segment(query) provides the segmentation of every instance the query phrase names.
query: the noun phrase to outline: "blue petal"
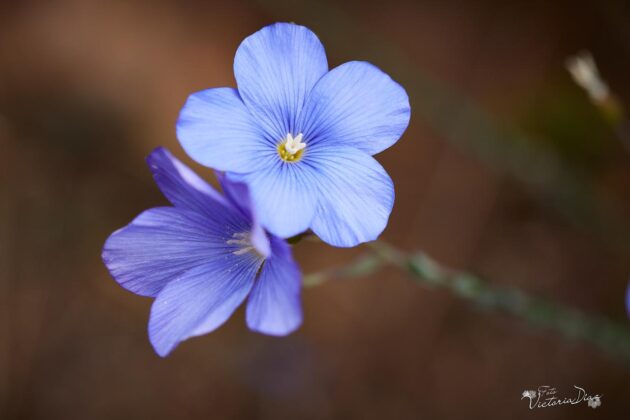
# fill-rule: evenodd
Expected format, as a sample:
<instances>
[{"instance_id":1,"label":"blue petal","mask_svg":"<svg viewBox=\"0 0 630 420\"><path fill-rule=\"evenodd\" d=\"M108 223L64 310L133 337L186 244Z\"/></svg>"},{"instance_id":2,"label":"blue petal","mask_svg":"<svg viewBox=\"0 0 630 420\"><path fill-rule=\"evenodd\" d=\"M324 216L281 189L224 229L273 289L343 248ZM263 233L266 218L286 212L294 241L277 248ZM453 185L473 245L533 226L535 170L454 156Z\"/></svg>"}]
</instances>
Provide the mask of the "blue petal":
<instances>
[{"instance_id":1,"label":"blue petal","mask_svg":"<svg viewBox=\"0 0 630 420\"><path fill-rule=\"evenodd\" d=\"M173 205L180 208L193 210L202 213L212 213L225 208L228 204L227 200L189 168L173 156L167 149L161 147L154 150L147 158L147 163L153 174L154 180L162 192Z\"/></svg>"},{"instance_id":2,"label":"blue petal","mask_svg":"<svg viewBox=\"0 0 630 420\"><path fill-rule=\"evenodd\" d=\"M273 236L272 241L272 256L266 260L250 294L247 306L246 317L249 328L255 331L270 335L281 336L289 334L299 327L302 323L301 288L301 272L292 257L289 244Z\"/></svg>"},{"instance_id":3,"label":"blue petal","mask_svg":"<svg viewBox=\"0 0 630 420\"><path fill-rule=\"evenodd\" d=\"M288 133L299 134L294 132L299 114L309 93L315 84L328 70L328 66L324 48L315 34L305 27L289 23L277 23L264 28L245 39L237 50L234 63L234 71L240 95L252 114L256 117L257 121L274 141L281 141Z\"/></svg>"},{"instance_id":4,"label":"blue petal","mask_svg":"<svg viewBox=\"0 0 630 420\"><path fill-rule=\"evenodd\" d=\"M180 342L190 337L207 333L221 326L242 302L249 293L262 260L252 254L236 255L230 253L221 258L215 259L208 263L190 270L168 284L160 293L152 305L149 326L149 336L156 352L163 357L170 353Z\"/></svg>"},{"instance_id":5,"label":"blue petal","mask_svg":"<svg viewBox=\"0 0 630 420\"><path fill-rule=\"evenodd\" d=\"M629 318L630 316L630 284L629 282L628 287L626 293L626 308L628 316Z\"/></svg>"},{"instance_id":6,"label":"blue petal","mask_svg":"<svg viewBox=\"0 0 630 420\"><path fill-rule=\"evenodd\" d=\"M189 98L181 111L177 124L177 136L184 150L196 161L206 166L223 171L227 170L241 172L246 172L262 151L275 148L275 140L271 143L265 139L265 134L252 119L251 115L242 101L237 90L230 88L218 88L206 90L192 94Z\"/></svg>"},{"instance_id":7,"label":"blue petal","mask_svg":"<svg viewBox=\"0 0 630 420\"><path fill-rule=\"evenodd\" d=\"M380 164L373 158L360 150L348 147L337 147L312 151L309 156L318 167L320 193L317 210L311 226L312 230L324 241L334 246L343 247L351 247L360 243L376 239L385 228L394 203L394 190L392 180Z\"/></svg>"},{"instance_id":8,"label":"blue petal","mask_svg":"<svg viewBox=\"0 0 630 420\"><path fill-rule=\"evenodd\" d=\"M315 213L318 193L314 169L310 166L302 164L304 162L292 163L284 163L277 155L268 160L266 169L259 170L246 174L227 173L230 178L237 181L246 182L249 186L253 204L261 224L271 233L282 238L287 238L298 234L308 229Z\"/></svg>"},{"instance_id":9,"label":"blue petal","mask_svg":"<svg viewBox=\"0 0 630 420\"><path fill-rule=\"evenodd\" d=\"M102 259L112 275L121 286L135 293L145 296L155 296L172 280L185 271L205 263L210 259L222 258L224 254L234 251L226 243L234 233L249 231L249 225L241 216L227 208L219 212L213 220L204 215L188 210L169 207L148 209L125 227L113 233L106 241L102 254Z\"/></svg>"},{"instance_id":10,"label":"blue petal","mask_svg":"<svg viewBox=\"0 0 630 420\"><path fill-rule=\"evenodd\" d=\"M269 256L271 252L269 239L264 229L261 224L257 213L253 211L251 199L248 186L244 183L230 180L224 173L216 173L226 198L231 202L234 207L239 209L247 219L252 221L251 233L250 238L252 244L261 255L265 258Z\"/></svg>"},{"instance_id":11,"label":"blue petal","mask_svg":"<svg viewBox=\"0 0 630 420\"><path fill-rule=\"evenodd\" d=\"M409 100L404 88L375 66L365 62L350 62L337 67L321 78L310 93L301 116L299 131L303 133L307 147L314 147L323 144L327 147L339 145L356 147L371 155L378 153L389 147L397 141L408 126L410 115Z\"/></svg>"}]
</instances>

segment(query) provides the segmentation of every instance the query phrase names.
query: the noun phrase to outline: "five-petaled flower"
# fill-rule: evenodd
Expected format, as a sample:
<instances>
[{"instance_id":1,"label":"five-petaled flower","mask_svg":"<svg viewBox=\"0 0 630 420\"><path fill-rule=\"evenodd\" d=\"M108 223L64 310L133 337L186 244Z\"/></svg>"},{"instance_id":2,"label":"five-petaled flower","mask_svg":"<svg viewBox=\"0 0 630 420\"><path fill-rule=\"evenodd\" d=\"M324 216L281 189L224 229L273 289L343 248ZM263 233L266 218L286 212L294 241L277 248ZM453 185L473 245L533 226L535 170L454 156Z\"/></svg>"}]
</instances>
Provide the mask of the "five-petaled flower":
<instances>
[{"instance_id":1,"label":"five-petaled flower","mask_svg":"<svg viewBox=\"0 0 630 420\"><path fill-rule=\"evenodd\" d=\"M295 330L302 322L301 294L301 274L292 257L290 248L285 241L267 233L262 229L250 200L247 186L219 176L224 195L220 194L164 149L158 148L147 159L156 183L173 206L153 208L142 213L128 225L112 234L105 243L102 257L111 274L121 286L137 294L156 298L151 309L149 332L151 342L159 355L166 356L183 340L210 332L222 325L249 295L245 318L250 329L269 335L285 335Z\"/></svg>"},{"instance_id":2,"label":"five-petaled flower","mask_svg":"<svg viewBox=\"0 0 630 420\"><path fill-rule=\"evenodd\" d=\"M536 391L532 390L524 390L522 394L522 398L520 399L527 398L532 399L536 397L537 394Z\"/></svg>"},{"instance_id":3,"label":"five-petaled flower","mask_svg":"<svg viewBox=\"0 0 630 420\"><path fill-rule=\"evenodd\" d=\"M601 398L598 396L594 396L589 399L587 404L588 404L589 407L594 409L600 406L601 406Z\"/></svg>"},{"instance_id":4,"label":"five-petaled flower","mask_svg":"<svg viewBox=\"0 0 630 420\"><path fill-rule=\"evenodd\" d=\"M191 95L182 110L177 125L178 138L186 152L199 163L228 173L229 179L243 181L249 185L254 207L258 209L261 223L270 233L286 238L310 229L324 241L335 246L348 247L377 238L386 226L394 201L393 183L383 167L371 156L388 148L398 140L408 125L410 114L408 96L403 88L375 66L365 62L351 61L329 71L324 48L315 34L305 27L288 23L278 23L264 28L245 39L238 48L234 62L234 73L238 88L218 88L205 90Z\"/></svg>"}]
</instances>

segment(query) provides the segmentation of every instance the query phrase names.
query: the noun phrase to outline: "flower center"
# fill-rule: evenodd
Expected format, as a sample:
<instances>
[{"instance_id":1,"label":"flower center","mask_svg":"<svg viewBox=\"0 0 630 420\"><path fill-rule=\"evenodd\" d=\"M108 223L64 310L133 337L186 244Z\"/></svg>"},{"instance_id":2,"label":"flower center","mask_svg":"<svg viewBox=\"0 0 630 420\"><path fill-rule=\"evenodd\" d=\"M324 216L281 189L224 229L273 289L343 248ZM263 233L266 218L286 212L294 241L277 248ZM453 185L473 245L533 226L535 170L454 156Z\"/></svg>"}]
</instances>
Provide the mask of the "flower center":
<instances>
[{"instance_id":1,"label":"flower center","mask_svg":"<svg viewBox=\"0 0 630 420\"><path fill-rule=\"evenodd\" d=\"M232 252L235 255L242 255L247 253L251 251L257 252L251 242L250 238L250 234L247 232L237 232L232 235L232 239L227 240L226 244L231 246L235 246L237 249Z\"/></svg>"},{"instance_id":2,"label":"flower center","mask_svg":"<svg viewBox=\"0 0 630 420\"><path fill-rule=\"evenodd\" d=\"M278 154L280 155L281 159L287 162L295 162L301 159L306 145L302 140L304 135L301 133L294 137L291 133L288 133L286 137L278 146Z\"/></svg>"}]
</instances>

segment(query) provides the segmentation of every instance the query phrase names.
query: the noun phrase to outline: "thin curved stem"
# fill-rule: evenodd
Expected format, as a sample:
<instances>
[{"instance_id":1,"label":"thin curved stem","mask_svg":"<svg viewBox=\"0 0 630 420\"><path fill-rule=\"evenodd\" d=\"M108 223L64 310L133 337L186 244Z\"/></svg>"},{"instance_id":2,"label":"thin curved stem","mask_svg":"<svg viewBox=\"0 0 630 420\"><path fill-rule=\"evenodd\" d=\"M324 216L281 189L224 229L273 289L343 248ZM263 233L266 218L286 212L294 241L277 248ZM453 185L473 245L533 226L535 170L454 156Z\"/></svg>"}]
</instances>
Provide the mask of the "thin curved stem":
<instances>
[{"instance_id":1,"label":"thin curved stem","mask_svg":"<svg viewBox=\"0 0 630 420\"><path fill-rule=\"evenodd\" d=\"M444 289L458 297L488 311L509 314L525 321L531 326L558 332L564 337L585 342L626 363L630 363L630 328L627 324L598 315L586 313L576 308L529 294L519 289L491 285L476 275L451 269L442 265L424 253L418 252L412 254L406 253L386 243L377 241L367 244L372 252L361 257L347 266L306 276L304 284L308 287L320 284L331 278L351 278L364 276L373 273L385 265L395 266L404 271L414 280L427 287Z\"/></svg>"}]
</instances>

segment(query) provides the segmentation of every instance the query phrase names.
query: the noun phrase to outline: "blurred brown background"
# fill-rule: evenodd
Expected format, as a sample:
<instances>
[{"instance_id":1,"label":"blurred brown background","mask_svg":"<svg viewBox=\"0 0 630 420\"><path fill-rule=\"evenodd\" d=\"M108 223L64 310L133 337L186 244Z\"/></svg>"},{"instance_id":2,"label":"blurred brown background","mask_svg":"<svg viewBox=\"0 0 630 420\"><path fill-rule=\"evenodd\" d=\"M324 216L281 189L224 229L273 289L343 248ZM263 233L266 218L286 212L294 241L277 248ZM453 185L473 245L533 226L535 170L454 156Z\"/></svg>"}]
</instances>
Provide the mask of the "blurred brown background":
<instances>
[{"instance_id":1,"label":"blurred brown background","mask_svg":"<svg viewBox=\"0 0 630 420\"><path fill-rule=\"evenodd\" d=\"M401 141L378 157L396 183L397 201L384 239L406 250L421 249L449 265L479 273L496 284L516 287L627 323L623 299L630 269L630 236L623 235L630 223L630 158L611 127L563 68L566 57L582 49L591 50L612 89L630 108L630 8L624 2L352 1L110 1L64 0L53 2L1 2L0 22L0 419L356 419L535 418L546 419L627 418L630 411L630 368L587 345L535 329L516 319L481 311L443 292L421 287L393 268L362 279L332 281L304 291L305 323L298 333L281 340L248 332L241 311L216 333L184 343L166 360L154 355L145 331L151 301L124 291L109 277L99 258L104 238L146 208L165 204L144 163L144 156L162 144L210 179L211 172L192 163L178 145L173 124L188 94L209 87L233 85L232 58L241 39L274 21L294 21L312 28L324 42L331 67L356 58L372 61L407 87L413 107L411 125ZM594 411L585 405L529 410L521 391L546 384L568 392L574 384L603 395L602 406ZM361 250L340 250L307 241L295 250L305 273L349 263Z\"/></svg>"}]
</instances>

